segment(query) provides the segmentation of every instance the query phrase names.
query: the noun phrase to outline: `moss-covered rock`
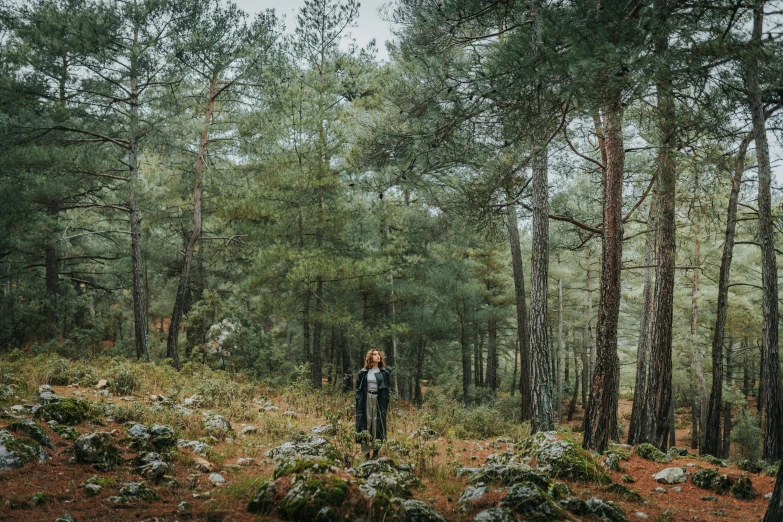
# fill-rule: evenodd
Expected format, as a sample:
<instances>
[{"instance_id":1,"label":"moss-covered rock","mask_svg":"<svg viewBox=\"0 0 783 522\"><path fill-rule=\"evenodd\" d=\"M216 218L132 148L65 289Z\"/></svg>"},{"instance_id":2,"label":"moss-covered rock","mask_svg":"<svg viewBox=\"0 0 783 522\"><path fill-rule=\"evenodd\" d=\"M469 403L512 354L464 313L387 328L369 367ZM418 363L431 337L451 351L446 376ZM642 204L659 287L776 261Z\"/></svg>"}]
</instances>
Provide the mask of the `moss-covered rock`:
<instances>
[{"instance_id":1,"label":"moss-covered rock","mask_svg":"<svg viewBox=\"0 0 783 522\"><path fill-rule=\"evenodd\" d=\"M6 430L0 430L0 471L3 471L20 468L27 464L34 462L42 462L47 458L47 453L38 443L28 439L19 437L14 437Z\"/></svg>"},{"instance_id":2,"label":"moss-covered rock","mask_svg":"<svg viewBox=\"0 0 783 522\"><path fill-rule=\"evenodd\" d=\"M166 425L154 424L149 431L150 439L149 439L152 446L159 451L165 451L176 447L177 445L178 438L174 429Z\"/></svg>"},{"instance_id":3,"label":"moss-covered rock","mask_svg":"<svg viewBox=\"0 0 783 522\"><path fill-rule=\"evenodd\" d=\"M621 460L620 456L613 452L608 452L604 457L602 462L604 466L608 469L612 471L619 472L623 472L624 470L621 465Z\"/></svg>"},{"instance_id":4,"label":"moss-covered rock","mask_svg":"<svg viewBox=\"0 0 783 522\"><path fill-rule=\"evenodd\" d=\"M25 420L14 422L8 425L7 428L10 432L20 433L40 444L40 445L52 449L53 445L50 439L41 426L31 419L25 419Z\"/></svg>"},{"instance_id":5,"label":"moss-covered rock","mask_svg":"<svg viewBox=\"0 0 783 522\"><path fill-rule=\"evenodd\" d=\"M94 468L100 471L105 471L113 469L121 462L121 458L117 449L113 442L110 432L94 432L83 435L76 440L74 444L74 453L77 463L92 464Z\"/></svg>"},{"instance_id":6,"label":"moss-covered rock","mask_svg":"<svg viewBox=\"0 0 783 522\"><path fill-rule=\"evenodd\" d=\"M208 411L202 413L203 418L202 423L202 428L209 434L219 439L225 438L227 436L234 433L234 431L227 419L221 415Z\"/></svg>"},{"instance_id":7,"label":"moss-covered rock","mask_svg":"<svg viewBox=\"0 0 783 522\"><path fill-rule=\"evenodd\" d=\"M537 463L537 468L547 472L554 478L564 478L577 481L592 481L602 484L610 483L610 478L595 457L573 442L555 439L552 434L539 432L520 443L520 450L526 455L535 458Z\"/></svg>"},{"instance_id":8,"label":"moss-covered rock","mask_svg":"<svg viewBox=\"0 0 783 522\"><path fill-rule=\"evenodd\" d=\"M55 426L54 425L53 430L60 435L60 437L66 440L75 440L79 437L79 433L73 428L69 426L59 424Z\"/></svg>"},{"instance_id":9,"label":"moss-covered rock","mask_svg":"<svg viewBox=\"0 0 783 522\"><path fill-rule=\"evenodd\" d=\"M756 497L756 494L753 488L752 480L746 476L742 476L733 484L730 490L731 495L740 500L750 500Z\"/></svg>"},{"instance_id":10,"label":"moss-covered rock","mask_svg":"<svg viewBox=\"0 0 783 522\"><path fill-rule=\"evenodd\" d=\"M689 454L687 449L674 446L672 446L667 449L667 453L671 458L687 457Z\"/></svg>"},{"instance_id":11,"label":"moss-covered rock","mask_svg":"<svg viewBox=\"0 0 783 522\"><path fill-rule=\"evenodd\" d=\"M726 474L719 474L714 478L712 483L712 487L718 494L722 494L730 490L734 483L734 480Z\"/></svg>"},{"instance_id":12,"label":"moss-covered rock","mask_svg":"<svg viewBox=\"0 0 783 522\"><path fill-rule=\"evenodd\" d=\"M738 469L750 473L756 474L760 473L765 469L762 465L756 462L748 460L742 460L737 463Z\"/></svg>"},{"instance_id":13,"label":"moss-covered rock","mask_svg":"<svg viewBox=\"0 0 783 522\"><path fill-rule=\"evenodd\" d=\"M585 501L579 498L575 497L569 497L558 502L560 507L575 515L580 516L585 516L590 514L590 510L587 505Z\"/></svg>"},{"instance_id":14,"label":"moss-covered rock","mask_svg":"<svg viewBox=\"0 0 783 522\"><path fill-rule=\"evenodd\" d=\"M309 456L310 457L292 458L284 458L277 461L275 465L273 478L277 479L281 477L293 474L300 474L304 472L308 472L312 474L321 474L329 472L334 463L331 459L321 457Z\"/></svg>"},{"instance_id":15,"label":"moss-covered rock","mask_svg":"<svg viewBox=\"0 0 783 522\"><path fill-rule=\"evenodd\" d=\"M64 397L57 401L47 403L36 410L35 417L40 418L47 421L54 420L61 424L72 426L77 425L86 420L92 417L94 413L93 408L89 402L73 397Z\"/></svg>"},{"instance_id":16,"label":"moss-covered rock","mask_svg":"<svg viewBox=\"0 0 783 522\"><path fill-rule=\"evenodd\" d=\"M491 508L480 512L474 517L473 522L516 522L512 511L506 508Z\"/></svg>"},{"instance_id":17,"label":"moss-covered rock","mask_svg":"<svg viewBox=\"0 0 783 522\"><path fill-rule=\"evenodd\" d=\"M619 494L624 496L627 500L637 502L643 502L643 497L639 494L633 490L621 484L614 483L606 487L607 491Z\"/></svg>"},{"instance_id":18,"label":"moss-covered rock","mask_svg":"<svg viewBox=\"0 0 783 522\"><path fill-rule=\"evenodd\" d=\"M725 461L711 455L707 454L702 457L704 461L705 461L712 465L722 467L727 467L728 463Z\"/></svg>"},{"instance_id":19,"label":"moss-covered rock","mask_svg":"<svg viewBox=\"0 0 783 522\"><path fill-rule=\"evenodd\" d=\"M470 482L476 484L480 482L501 484L505 486L509 486L515 483L525 481L530 481L535 483L545 490L549 485L549 478L541 472L534 471L527 464L510 463L506 465L500 464L492 464L481 469L470 477Z\"/></svg>"},{"instance_id":20,"label":"moss-covered rock","mask_svg":"<svg viewBox=\"0 0 783 522\"><path fill-rule=\"evenodd\" d=\"M506 507L528 519L533 522L542 522L567 519L562 510L552 499L549 495L545 493L533 483L526 482L513 485L501 502L501 507Z\"/></svg>"},{"instance_id":21,"label":"moss-covered rock","mask_svg":"<svg viewBox=\"0 0 783 522\"><path fill-rule=\"evenodd\" d=\"M123 487L119 491L117 496L109 497L109 500L117 504L122 504L131 503L140 500L147 502L154 502L160 500L159 496L155 491L151 489L142 482L129 482L123 484Z\"/></svg>"},{"instance_id":22,"label":"moss-covered rock","mask_svg":"<svg viewBox=\"0 0 783 522\"><path fill-rule=\"evenodd\" d=\"M248 503L247 510L252 513L266 515L270 514L275 509L275 503L274 499L276 492L275 483L270 481L264 481L261 485L254 496Z\"/></svg>"},{"instance_id":23,"label":"moss-covered rock","mask_svg":"<svg viewBox=\"0 0 783 522\"><path fill-rule=\"evenodd\" d=\"M296 480L285 496L280 502L278 507L282 516L288 520L312 520L323 507L340 507L344 502L347 495L348 485L344 480L333 476L312 476L302 475L300 480Z\"/></svg>"},{"instance_id":24,"label":"moss-covered rock","mask_svg":"<svg viewBox=\"0 0 783 522\"><path fill-rule=\"evenodd\" d=\"M586 503L590 513L607 522L628 522L624 512L615 504L598 498L590 498Z\"/></svg>"},{"instance_id":25,"label":"moss-covered rock","mask_svg":"<svg viewBox=\"0 0 783 522\"><path fill-rule=\"evenodd\" d=\"M422 501L413 499L402 501L397 513L397 517L400 522L446 522L446 519L431 507Z\"/></svg>"},{"instance_id":26,"label":"moss-covered rock","mask_svg":"<svg viewBox=\"0 0 783 522\"><path fill-rule=\"evenodd\" d=\"M671 461L670 457L669 457L652 444L648 443L644 443L637 446L635 450L639 456L647 460L662 463L667 463Z\"/></svg>"},{"instance_id":27,"label":"moss-covered rock","mask_svg":"<svg viewBox=\"0 0 783 522\"><path fill-rule=\"evenodd\" d=\"M571 491L567 484L560 482L555 482L550 485L547 492L551 496L553 500L557 501L567 497L571 495Z\"/></svg>"},{"instance_id":28,"label":"moss-covered rock","mask_svg":"<svg viewBox=\"0 0 783 522\"><path fill-rule=\"evenodd\" d=\"M692 478L692 482L698 487L704 489L712 489L714 480L718 475L717 471L714 469L707 468L709 469L702 469L693 474Z\"/></svg>"},{"instance_id":29,"label":"moss-covered rock","mask_svg":"<svg viewBox=\"0 0 783 522\"><path fill-rule=\"evenodd\" d=\"M277 460L283 458L299 458L307 456L318 456L333 459L337 459L338 455L333 446L323 437L310 436L300 438L295 441L289 441L267 451L264 455Z\"/></svg>"}]
</instances>

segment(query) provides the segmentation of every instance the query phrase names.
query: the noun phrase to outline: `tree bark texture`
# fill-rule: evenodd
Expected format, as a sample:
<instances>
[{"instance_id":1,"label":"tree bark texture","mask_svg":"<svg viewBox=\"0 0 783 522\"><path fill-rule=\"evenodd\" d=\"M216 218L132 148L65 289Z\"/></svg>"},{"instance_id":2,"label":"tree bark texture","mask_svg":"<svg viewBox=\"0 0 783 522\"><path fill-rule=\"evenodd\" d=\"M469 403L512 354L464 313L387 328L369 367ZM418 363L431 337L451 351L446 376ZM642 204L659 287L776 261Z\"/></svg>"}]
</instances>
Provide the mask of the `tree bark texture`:
<instances>
[{"instance_id":1,"label":"tree bark texture","mask_svg":"<svg viewBox=\"0 0 783 522\"><path fill-rule=\"evenodd\" d=\"M648 421L645 440L654 444L664 451L668 448L672 402L671 384L672 376L672 327L676 246L675 209L675 138L676 128L674 98L670 72L667 65L662 65L658 72L656 82L658 109L658 128L660 144L657 161L656 194L659 209L656 281L647 392L647 413ZM663 58L668 51L668 34L662 31L655 43L655 52ZM662 12L666 8L658 6ZM657 4L666 4L663 0Z\"/></svg>"},{"instance_id":2,"label":"tree bark texture","mask_svg":"<svg viewBox=\"0 0 783 522\"><path fill-rule=\"evenodd\" d=\"M194 176L194 192L193 227L185 249L185 255L177 290L174 307L169 328L167 343L167 357L172 360L173 365L176 369L180 368L178 349L178 338L183 312L189 276L196 244L201 235L202 229L202 195L203 191L202 178L209 139L209 130L212 119L218 83L218 79L216 75L211 78L209 91L199 143L199 147Z\"/></svg>"},{"instance_id":3,"label":"tree bark texture","mask_svg":"<svg viewBox=\"0 0 783 522\"><path fill-rule=\"evenodd\" d=\"M762 40L764 0L757 0L754 6L754 19L751 46L751 50L754 54L752 64L747 72L746 84L758 165L758 206L759 240L761 252L763 299L763 321L762 334L765 388L765 418L766 422L763 447L763 457L770 465L783 458L783 389L778 352L778 323L779 319L777 270L773 231L773 219L771 207L771 181L772 175L762 94L759 80L760 72L759 64L763 58Z\"/></svg>"},{"instance_id":4,"label":"tree bark texture","mask_svg":"<svg viewBox=\"0 0 783 522\"><path fill-rule=\"evenodd\" d=\"M560 276L558 279L558 335L555 359L556 385L556 416L558 423L563 423L562 410L562 405L563 399L562 395L563 389L563 377L561 369L562 361L564 356L562 343L563 339L563 302L562 279ZM560 258L558 254L558 267L560 267Z\"/></svg>"},{"instance_id":5,"label":"tree bark texture","mask_svg":"<svg viewBox=\"0 0 783 522\"><path fill-rule=\"evenodd\" d=\"M548 222L548 182L547 149L545 148L533 155L532 166L532 236L530 318L531 366L530 370L531 392L530 400L532 409L531 416L533 432L542 431L550 431L554 429L554 423L547 323L549 233Z\"/></svg>"},{"instance_id":6,"label":"tree bark texture","mask_svg":"<svg viewBox=\"0 0 783 522\"><path fill-rule=\"evenodd\" d=\"M530 400L531 392L530 369L530 347L523 265L518 226L518 222L515 204L508 207L508 230L511 254L516 305L517 333L519 342L520 360L519 386L521 405L521 420L526 421L531 419L531 407Z\"/></svg>"},{"instance_id":7,"label":"tree bark texture","mask_svg":"<svg viewBox=\"0 0 783 522\"><path fill-rule=\"evenodd\" d=\"M645 418L644 409L646 399L647 367L651 334L651 320L653 311L654 265L655 258L654 254L656 233L655 218L657 211L654 199L651 203L648 215L648 231L645 241L645 277L639 338L637 344L636 375L631 415L628 431L627 444L635 445L645 431L643 423Z\"/></svg>"},{"instance_id":8,"label":"tree bark texture","mask_svg":"<svg viewBox=\"0 0 783 522\"><path fill-rule=\"evenodd\" d=\"M727 213L727 218L719 276L715 326L713 330L712 347L712 384L709 402L707 409L707 421L703 427L704 439L702 452L716 456L721 445L720 418L722 402L723 358L723 347L728 307L728 292L735 237L738 200L741 184L741 179L745 169L745 160L747 149L752 139L752 134L748 134L741 143L735 162Z\"/></svg>"},{"instance_id":9,"label":"tree bark texture","mask_svg":"<svg viewBox=\"0 0 783 522\"><path fill-rule=\"evenodd\" d=\"M623 111L619 91L604 106L603 141L606 152L603 191L603 218L602 265L598 316L596 332L596 358L591 383L590 396L585 414L584 447L602 452L607 449L609 441L617 432L617 415L618 397L616 393L619 383L619 360L617 352L617 333L621 293L621 273L623 232L622 197L624 166Z\"/></svg>"},{"instance_id":10,"label":"tree bark texture","mask_svg":"<svg viewBox=\"0 0 783 522\"><path fill-rule=\"evenodd\" d=\"M715 455L722 458L728 458L730 454L731 433L732 419L731 412L732 408L731 402L725 401L723 405L724 425L722 447L721 455ZM735 340L731 339L726 351L726 379L725 383L726 389L730 392L733 385L732 360L732 356L734 341Z\"/></svg>"},{"instance_id":11,"label":"tree bark texture","mask_svg":"<svg viewBox=\"0 0 783 522\"><path fill-rule=\"evenodd\" d=\"M315 316L313 331L313 339L311 357L311 361L312 365L311 370L312 384L314 388L319 389L322 387L322 375L323 371L321 341L323 326L321 313L323 300L323 281L319 280L316 282L315 303Z\"/></svg>"},{"instance_id":12,"label":"tree bark texture","mask_svg":"<svg viewBox=\"0 0 783 522\"><path fill-rule=\"evenodd\" d=\"M471 348L468 335L466 323L463 312L460 316L460 340L461 348L462 370L463 404L467 407L469 400L469 391L471 380Z\"/></svg>"}]
</instances>

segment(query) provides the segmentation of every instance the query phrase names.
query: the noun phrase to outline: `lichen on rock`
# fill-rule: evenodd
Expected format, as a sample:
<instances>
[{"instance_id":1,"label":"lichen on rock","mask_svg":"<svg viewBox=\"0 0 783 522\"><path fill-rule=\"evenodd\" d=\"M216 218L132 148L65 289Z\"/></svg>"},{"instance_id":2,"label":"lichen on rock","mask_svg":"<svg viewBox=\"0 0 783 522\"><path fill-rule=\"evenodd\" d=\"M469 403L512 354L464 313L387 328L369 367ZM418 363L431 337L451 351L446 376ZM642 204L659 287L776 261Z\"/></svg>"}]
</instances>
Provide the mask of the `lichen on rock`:
<instances>
[{"instance_id":1,"label":"lichen on rock","mask_svg":"<svg viewBox=\"0 0 783 522\"><path fill-rule=\"evenodd\" d=\"M77 463L92 464L95 469L102 471L110 470L120 463L121 459L118 451L109 432L94 432L83 435L76 440L74 444L74 453Z\"/></svg>"}]
</instances>

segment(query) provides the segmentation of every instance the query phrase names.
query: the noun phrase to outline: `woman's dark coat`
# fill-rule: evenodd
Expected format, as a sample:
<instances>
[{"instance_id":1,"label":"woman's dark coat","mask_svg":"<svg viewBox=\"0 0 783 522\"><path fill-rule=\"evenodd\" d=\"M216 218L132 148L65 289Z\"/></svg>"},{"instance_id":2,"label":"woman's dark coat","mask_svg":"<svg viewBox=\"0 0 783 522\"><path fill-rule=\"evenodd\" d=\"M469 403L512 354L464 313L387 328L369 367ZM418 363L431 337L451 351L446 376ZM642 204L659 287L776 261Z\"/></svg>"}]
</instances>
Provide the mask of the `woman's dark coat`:
<instances>
[{"instance_id":1,"label":"woman's dark coat","mask_svg":"<svg viewBox=\"0 0 783 522\"><path fill-rule=\"evenodd\" d=\"M386 412L388 407L390 386L389 372L385 367L381 367L379 375L382 377L378 383L378 407L376 411L376 439L382 440L386 440ZM367 388L367 382L368 370L363 367L359 372L356 383L356 433L368 430L368 425L366 416Z\"/></svg>"}]
</instances>

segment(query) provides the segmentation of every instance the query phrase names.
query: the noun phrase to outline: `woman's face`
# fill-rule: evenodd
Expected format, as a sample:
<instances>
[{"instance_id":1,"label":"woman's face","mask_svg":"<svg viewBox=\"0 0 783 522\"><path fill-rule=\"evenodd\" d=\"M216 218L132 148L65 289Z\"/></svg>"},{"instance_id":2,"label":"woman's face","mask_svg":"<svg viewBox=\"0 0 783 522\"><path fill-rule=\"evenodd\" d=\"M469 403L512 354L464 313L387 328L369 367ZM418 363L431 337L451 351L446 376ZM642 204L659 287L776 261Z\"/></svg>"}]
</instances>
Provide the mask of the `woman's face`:
<instances>
[{"instance_id":1,"label":"woman's face","mask_svg":"<svg viewBox=\"0 0 783 522\"><path fill-rule=\"evenodd\" d=\"M376 364L380 363L381 359L381 357L380 353L376 350L375 349L372 353L372 361Z\"/></svg>"}]
</instances>

